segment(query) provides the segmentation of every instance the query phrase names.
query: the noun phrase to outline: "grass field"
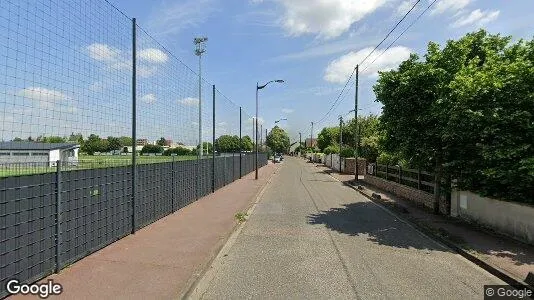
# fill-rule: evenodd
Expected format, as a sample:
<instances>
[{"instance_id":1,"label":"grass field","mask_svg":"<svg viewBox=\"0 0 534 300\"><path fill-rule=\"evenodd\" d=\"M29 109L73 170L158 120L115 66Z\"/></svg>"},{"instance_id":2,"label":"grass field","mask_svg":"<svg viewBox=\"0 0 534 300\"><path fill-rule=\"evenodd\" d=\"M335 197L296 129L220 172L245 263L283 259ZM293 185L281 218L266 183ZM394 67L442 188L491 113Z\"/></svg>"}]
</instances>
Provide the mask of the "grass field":
<instances>
[{"instance_id":1,"label":"grass field","mask_svg":"<svg viewBox=\"0 0 534 300\"><path fill-rule=\"evenodd\" d=\"M124 166L131 165L132 156L98 156L80 155L77 166L66 166L62 168L65 170L78 170L100 168ZM0 177L20 176L25 175L40 174L52 172L56 172L56 167L49 167L48 164L42 163L22 163L18 164L0 164ZM173 157L169 156L137 156L137 164L146 164L168 162L172 162ZM198 159L196 156L174 156L175 161L192 160Z\"/></svg>"}]
</instances>

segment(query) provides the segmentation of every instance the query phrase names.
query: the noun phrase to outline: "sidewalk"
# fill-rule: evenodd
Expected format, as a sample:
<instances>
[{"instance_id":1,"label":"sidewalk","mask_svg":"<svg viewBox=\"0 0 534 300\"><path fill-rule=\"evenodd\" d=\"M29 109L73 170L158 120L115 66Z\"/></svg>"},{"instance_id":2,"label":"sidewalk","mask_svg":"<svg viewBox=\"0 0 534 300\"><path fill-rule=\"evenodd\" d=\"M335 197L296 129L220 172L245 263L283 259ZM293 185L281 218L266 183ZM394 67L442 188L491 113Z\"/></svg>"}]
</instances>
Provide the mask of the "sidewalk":
<instances>
[{"instance_id":1,"label":"sidewalk","mask_svg":"<svg viewBox=\"0 0 534 300\"><path fill-rule=\"evenodd\" d=\"M431 234L465 252L465 254L473 256L484 263L521 283L528 283L534 288L534 279L526 279L530 271L534 277L534 247L505 236L480 228L475 227L459 219L441 215L436 215L429 211L417 206L412 202L402 199L361 181L363 188L360 192L371 198L373 193L380 195L381 200L373 197L373 201L377 201L393 210L401 217L410 221L427 232ZM337 179L349 185L353 185L354 175L342 174L337 173L322 165L316 166Z\"/></svg>"},{"instance_id":2,"label":"sidewalk","mask_svg":"<svg viewBox=\"0 0 534 300\"><path fill-rule=\"evenodd\" d=\"M130 235L77 262L63 270L42 280L52 279L63 286L63 293L57 298L64 299L172 299L181 298L198 278L214 258L238 224L235 218L236 212L246 212L253 203L263 187L267 185L272 175L276 173L280 165L270 163L259 170L259 181L254 180L254 172L168 216L140 230L134 235ZM20 296L8 298L14 299Z\"/></svg>"}]
</instances>

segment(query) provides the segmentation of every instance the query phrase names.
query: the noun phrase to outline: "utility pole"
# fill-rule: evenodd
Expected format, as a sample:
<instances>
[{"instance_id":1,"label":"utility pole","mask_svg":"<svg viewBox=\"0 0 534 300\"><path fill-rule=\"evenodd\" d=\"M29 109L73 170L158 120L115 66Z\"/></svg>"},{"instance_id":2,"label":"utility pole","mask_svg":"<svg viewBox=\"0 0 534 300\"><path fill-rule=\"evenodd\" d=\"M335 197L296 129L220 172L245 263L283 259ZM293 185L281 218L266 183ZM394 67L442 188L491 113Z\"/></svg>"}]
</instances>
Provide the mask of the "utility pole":
<instances>
[{"instance_id":1,"label":"utility pole","mask_svg":"<svg viewBox=\"0 0 534 300\"><path fill-rule=\"evenodd\" d=\"M314 122L311 122L311 134L310 147L312 147L313 150L313 148L313 130ZM312 149L312 153L313 151Z\"/></svg>"},{"instance_id":2,"label":"utility pole","mask_svg":"<svg viewBox=\"0 0 534 300\"><path fill-rule=\"evenodd\" d=\"M355 154L354 152L355 160L355 185L359 185L359 179L358 175L359 171L358 163L359 147L359 138L358 105L358 89L359 69L359 65L357 65L355 71L355 109L354 107L355 113Z\"/></svg>"},{"instance_id":3,"label":"utility pole","mask_svg":"<svg viewBox=\"0 0 534 300\"><path fill-rule=\"evenodd\" d=\"M299 133L299 156L301 156L302 150L302 135L300 131Z\"/></svg>"},{"instance_id":4,"label":"utility pole","mask_svg":"<svg viewBox=\"0 0 534 300\"><path fill-rule=\"evenodd\" d=\"M340 129L339 146L339 173L341 173L341 161L342 143L342 138L343 122L343 118L340 114L339 118L340 124Z\"/></svg>"}]
</instances>

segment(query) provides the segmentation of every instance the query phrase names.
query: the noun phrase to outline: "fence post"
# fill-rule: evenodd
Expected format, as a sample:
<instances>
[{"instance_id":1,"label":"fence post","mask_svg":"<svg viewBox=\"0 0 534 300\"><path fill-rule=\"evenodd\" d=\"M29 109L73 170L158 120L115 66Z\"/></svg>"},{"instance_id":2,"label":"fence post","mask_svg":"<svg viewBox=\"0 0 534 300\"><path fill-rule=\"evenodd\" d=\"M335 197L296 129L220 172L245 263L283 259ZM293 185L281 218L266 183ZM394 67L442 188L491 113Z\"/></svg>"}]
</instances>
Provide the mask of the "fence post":
<instances>
[{"instance_id":1,"label":"fence post","mask_svg":"<svg viewBox=\"0 0 534 300\"><path fill-rule=\"evenodd\" d=\"M213 108L212 135L212 143L213 147L212 152L212 194L215 190L215 173L216 175L215 168L215 125L216 123L215 99L216 98L215 93L216 90L215 85L212 85L213 101Z\"/></svg>"},{"instance_id":2,"label":"fence post","mask_svg":"<svg viewBox=\"0 0 534 300\"><path fill-rule=\"evenodd\" d=\"M398 176L398 183L401 184L402 184L402 169L400 165L398 167L398 172L399 170L398 174L399 178Z\"/></svg>"},{"instance_id":3,"label":"fence post","mask_svg":"<svg viewBox=\"0 0 534 300\"><path fill-rule=\"evenodd\" d=\"M239 110L239 136L240 140L239 151L239 177L241 180L242 176L242 136L242 107L240 107Z\"/></svg>"},{"instance_id":4,"label":"fence post","mask_svg":"<svg viewBox=\"0 0 534 300\"><path fill-rule=\"evenodd\" d=\"M132 175L132 213L131 217L132 221L132 226L131 233L134 234L136 230L136 18L133 18L132 21L132 171L131 169Z\"/></svg>"},{"instance_id":5,"label":"fence post","mask_svg":"<svg viewBox=\"0 0 534 300\"><path fill-rule=\"evenodd\" d=\"M62 188L61 184L62 180L61 175L61 159L56 162L56 210L55 215L56 213L55 240L55 244L56 242L55 249L55 273L59 273L61 269L61 210L62 212L61 203L61 192Z\"/></svg>"},{"instance_id":6,"label":"fence post","mask_svg":"<svg viewBox=\"0 0 534 300\"><path fill-rule=\"evenodd\" d=\"M421 190L421 170L422 169L418 168L417 178L418 182L418 190Z\"/></svg>"},{"instance_id":7,"label":"fence post","mask_svg":"<svg viewBox=\"0 0 534 300\"><path fill-rule=\"evenodd\" d=\"M171 154L172 155L172 159L171 172L172 172L171 176L172 182L171 181L172 185L171 192L172 190L171 205L171 211L173 212L177 211L175 209L176 198L175 200L175 156Z\"/></svg>"}]
</instances>

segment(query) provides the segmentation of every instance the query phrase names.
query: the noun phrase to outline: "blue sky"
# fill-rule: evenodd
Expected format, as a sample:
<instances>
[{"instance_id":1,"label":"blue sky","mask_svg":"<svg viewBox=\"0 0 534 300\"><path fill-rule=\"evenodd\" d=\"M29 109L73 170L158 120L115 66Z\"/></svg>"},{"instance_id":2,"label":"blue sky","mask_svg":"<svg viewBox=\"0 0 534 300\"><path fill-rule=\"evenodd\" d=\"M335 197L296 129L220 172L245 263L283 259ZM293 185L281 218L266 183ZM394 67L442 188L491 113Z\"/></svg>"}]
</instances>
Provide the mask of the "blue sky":
<instances>
[{"instance_id":1,"label":"blue sky","mask_svg":"<svg viewBox=\"0 0 534 300\"><path fill-rule=\"evenodd\" d=\"M209 37L203 68L209 81L214 82L223 93L250 112L254 112L255 83L280 78L288 83L281 85L272 85L260 92L260 114L265 120L266 126L271 126L276 118L287 117L289 121L282 123L294 136L299 130L309 135L310 122L319 120L337 96L355 62L376 45L411 6L416 1L382 0L256 0L230 1L214 0L150 1L110 0L127 14L138 18L138 22L186 63L196 69L196 59L192 52L192 40L194 36L203 35ZM372 87L376 79L376 71L394 67L411 52L423 53L429 41L444 42L480 28L520 38L531 38L534 31L534 1L528 0L440 0L394 45L393 49L382 56L360 76L360 106L363 114L380 113L380 106L374 102ZM320 126L336 123L337 116L352 110L354 90L352 84L338 107ZM388 45L431 1L423 0L384 44Z\"/></svg>"},{"instance_id":2,"label":"blue sky","mask_svg":"<svg viewBox=\"0 0 534 300\"><path fill-rule=\"evenodd\" d=\"M260 117L265 127L270 128L278 118L288 118L280 124L289 131L292 139L298 138L298 131L307 137L310 133L310 122L322 119L340 92L352 70L388 32L416 0L154 0L109 0L120 12L114 9L103 0L79 0L63 1L29 0L0 2L0 93L0 139L44 135L65 135L71 132L96 133L102 136L128 135L131 130L131 60L131 24L128 17L136 17L138 25L144 30L138 30L138 137L156 139L161 136L190 144L198 141L198 97L196 73L199 59L193 54L193 37L208 36L207 51L203 58L203 73L208 81L203 88L203 124L205 141L211 137L211 82L236 105L218 95L216 134L238 134L238 105L244 108L244 135L252 131L250 118L255 111L255 84L282 78L286 84L273 84L260 92ZM514 37L531 39L534 32L534 0L438 0L420 20L385 53L384 48L430 4L431 0L421 0L405 21L360 69L359 101L362 114L378 114L381 106L374 101L372 87L377 77L377 71L394 68L412 52L423 54L429 41L443 43L480 28ZM316 123L314 136L323 126L337 124L337 117L353 109L354 85L352 81L338 105L320 124Z\"/></svg>"}]
</instances>

